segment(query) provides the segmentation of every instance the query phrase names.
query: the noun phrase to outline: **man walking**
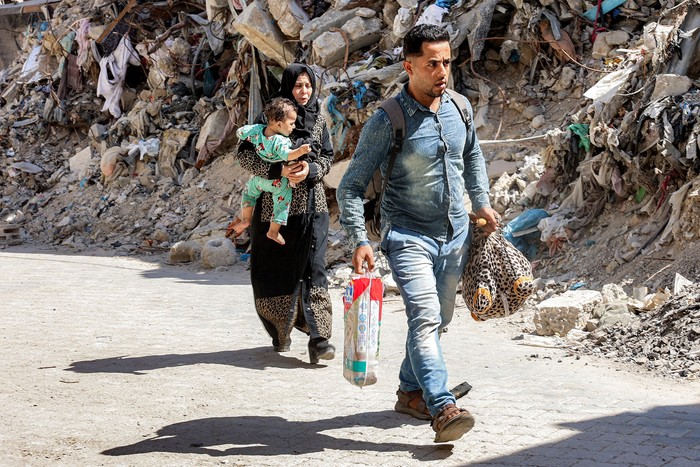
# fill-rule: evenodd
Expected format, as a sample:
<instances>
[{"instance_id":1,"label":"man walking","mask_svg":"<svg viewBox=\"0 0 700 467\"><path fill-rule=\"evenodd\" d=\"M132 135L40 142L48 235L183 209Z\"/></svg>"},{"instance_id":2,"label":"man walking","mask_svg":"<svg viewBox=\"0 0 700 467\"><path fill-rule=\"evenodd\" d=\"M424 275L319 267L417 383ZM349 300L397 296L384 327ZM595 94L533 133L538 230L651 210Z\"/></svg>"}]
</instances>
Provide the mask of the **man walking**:
<instances>
[{"instance_id":1,"label":"man walking","mask_svg":"<svg viewBox=\"0 0 700 467\"><path fill-rule=\"evenodd\" d=\"M489 188L484 159L473 126L465 124L459 109L446 91L451 65L449 34L439 26L422 24L411 29L405 37L403 46L404 64L409 80L400 93L398 99L406 120L406 134L382 199L382 233L381 248L387 258L405 305L408 324L405 356L400 369L398 397L395 409L421 419L431 420L436 443L459 439L474 426L474 419L467 410L456 407L456 400L448 388L448 376L439 341L441 332L452 320L457 285L464 268L471 239L468 216L462 199L466 188L475 214L487 221L486 230L490 232L498 227L499 215L489 206ZM364 227L363 196L377 167L385 174L394 137L391 122L385 111L379 109L365 124L351 162L337 190L341 224L355 248L352 260L355 272L362 274L365 262L371 271L374 267L374 256Z\"/></svg>"}]
</instances>

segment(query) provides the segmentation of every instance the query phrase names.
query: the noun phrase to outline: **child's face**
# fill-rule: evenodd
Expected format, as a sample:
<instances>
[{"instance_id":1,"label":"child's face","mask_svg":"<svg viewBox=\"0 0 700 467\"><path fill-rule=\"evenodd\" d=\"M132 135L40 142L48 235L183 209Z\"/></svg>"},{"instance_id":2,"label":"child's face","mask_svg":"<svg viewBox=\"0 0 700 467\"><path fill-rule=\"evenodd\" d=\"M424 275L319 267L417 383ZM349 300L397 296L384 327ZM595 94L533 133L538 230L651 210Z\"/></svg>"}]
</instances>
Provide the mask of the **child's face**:
<instances>
[{"instance_id":1,"label":"child's face","mask_svg":"<svg viewBox=\"0 0 700 467\"><path fill-rule=\"evenodd\" d=\"M295 124L297 115L296 111L290 109L286 114L285 118L278 122L278 133L279 133L285 136L289 136L295 128Z\"/></svg>"}]
</instances>

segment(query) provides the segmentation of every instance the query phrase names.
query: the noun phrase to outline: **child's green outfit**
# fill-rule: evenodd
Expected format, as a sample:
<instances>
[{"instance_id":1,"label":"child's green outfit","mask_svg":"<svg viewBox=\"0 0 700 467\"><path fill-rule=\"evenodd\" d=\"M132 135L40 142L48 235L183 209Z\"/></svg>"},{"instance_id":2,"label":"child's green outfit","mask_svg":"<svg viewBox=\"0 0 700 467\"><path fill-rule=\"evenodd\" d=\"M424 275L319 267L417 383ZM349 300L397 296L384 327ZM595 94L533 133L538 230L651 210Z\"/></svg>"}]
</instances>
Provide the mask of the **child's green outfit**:
<instances>
[{"instance_id":1,"label":"child's green outfit","mask_svg":"<svg viewBox=\"0 0 700 467\"><path fill-rule=\"evenodd\" d=\"M288 217L292 194L292 190L286 177L273 180L269 180L259 176L253 176L248 182L242 193L241 207L254 207L262 192L271 192L273 202L273 217L271 221L286 226ZM239 139L249 141L254 145L257 155L267 162L274 163L287 161L291 147L291 141L288 137L278 134L268 137L264 136L265 124L255 124L253 125L245 125L239 128L236 133Z\"/></svg>"}]
</instances>

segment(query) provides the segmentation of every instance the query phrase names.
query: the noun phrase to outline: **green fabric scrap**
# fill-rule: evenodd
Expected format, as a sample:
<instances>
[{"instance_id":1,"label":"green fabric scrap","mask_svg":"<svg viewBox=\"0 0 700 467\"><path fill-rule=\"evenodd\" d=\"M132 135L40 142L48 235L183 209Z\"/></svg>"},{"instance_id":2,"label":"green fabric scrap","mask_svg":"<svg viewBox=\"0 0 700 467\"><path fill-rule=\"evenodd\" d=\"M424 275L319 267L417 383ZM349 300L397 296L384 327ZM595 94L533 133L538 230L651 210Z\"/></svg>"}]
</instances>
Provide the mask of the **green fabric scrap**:
<instances>
[{"instance_id":1,"label":"green fabric scrap","mask_svg":"<svg viewBox=\"0 0 700 467\"><path fill-rule=\"evenodd\" d=\"M578 147L583 147L587 153L590 149L590 140L588 136L589 132L589 124L572 124L568 126L568 129L578 136L580 139Z\"/></svg>"},{"instance_id":2,"label":"green fabric scrap","mask_svg":"<svg viewBox=\"0 0 700 467\"><path fill-rule=\"evenodd\" d=\"M641 203L641 201L645 198L646 194L646 189L643 187L639 187L637 191L635 196L635 200L637 203Z\"/></svg>"}]
</instances>

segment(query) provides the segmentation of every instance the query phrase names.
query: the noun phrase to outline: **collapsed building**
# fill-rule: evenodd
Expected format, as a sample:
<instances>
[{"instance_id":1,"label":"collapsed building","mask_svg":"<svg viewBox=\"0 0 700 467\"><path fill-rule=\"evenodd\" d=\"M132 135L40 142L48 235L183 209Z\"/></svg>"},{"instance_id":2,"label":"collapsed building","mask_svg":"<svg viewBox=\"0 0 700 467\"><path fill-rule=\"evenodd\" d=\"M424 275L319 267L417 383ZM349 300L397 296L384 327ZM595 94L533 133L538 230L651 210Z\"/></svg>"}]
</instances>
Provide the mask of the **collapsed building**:
<instances>
[{"instance_id":1,"label":"collapsed building","mask_svg":"<svg viewBox=\"0 0 700 467\"><path fill-rule=\"evenodd\" d=\"M311 65L319 77L319 95L335 149L335 165L325 180L331 202L363 124L384 98L396 94L407 79L402 67L401 40L411 26L421 22L445 25L450 33L453 56L452 86L470 98L492 182L491 202L508 222L510 239L550 276L579 264L578 276L563 276L562 283L586 276L593 283L634 275L638 258L658 251L664 261L681 251L695 251L700 231L699 93L700 57L696 55L700 9L697 1L609 0L592 4L579 0L399 0L212 0L147 2L142 0L34 0L0 6L0 61L0 246L22 242L82 249L101 247L123 254L171 251L171 261L196 261L210 239L230 255L232 247L221 241L226 226L238 205L240 189L248 176L235 162L235 129L251 121L276 89L284 66L298 60ZM328 266L343 265L342 234L335 224ZM642 278L651 289L663 287L668 275ZM700 272L691 265L684 273L698 279Z\"/></svg>"}]
</instances>

